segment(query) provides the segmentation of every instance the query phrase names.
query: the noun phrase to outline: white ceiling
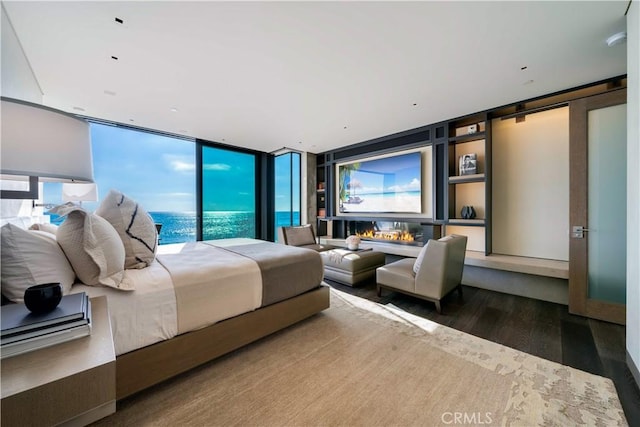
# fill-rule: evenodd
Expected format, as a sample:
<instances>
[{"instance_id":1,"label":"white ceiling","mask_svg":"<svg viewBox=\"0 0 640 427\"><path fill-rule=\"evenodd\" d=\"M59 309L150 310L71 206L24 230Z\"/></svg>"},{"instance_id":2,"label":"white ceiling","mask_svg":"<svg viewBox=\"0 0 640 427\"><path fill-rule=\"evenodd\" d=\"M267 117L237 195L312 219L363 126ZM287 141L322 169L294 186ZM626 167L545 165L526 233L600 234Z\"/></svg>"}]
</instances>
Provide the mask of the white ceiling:
<instances>
[{"instance_id":1,"label":"white ceiling","mask_svg":"<svg viewBox=\"0 0 640 427\"><path fill-rule=\"evenodd\" d=\"M607 48L605 38L626 28L624 15L628 1L580 2L146 2L8 2L2 2L42 91L45 105L77 114L80 107L87 116L270 152L285 146L312 152L320 152L627 73L625 44Z\"/></svg>"}]
</instances>

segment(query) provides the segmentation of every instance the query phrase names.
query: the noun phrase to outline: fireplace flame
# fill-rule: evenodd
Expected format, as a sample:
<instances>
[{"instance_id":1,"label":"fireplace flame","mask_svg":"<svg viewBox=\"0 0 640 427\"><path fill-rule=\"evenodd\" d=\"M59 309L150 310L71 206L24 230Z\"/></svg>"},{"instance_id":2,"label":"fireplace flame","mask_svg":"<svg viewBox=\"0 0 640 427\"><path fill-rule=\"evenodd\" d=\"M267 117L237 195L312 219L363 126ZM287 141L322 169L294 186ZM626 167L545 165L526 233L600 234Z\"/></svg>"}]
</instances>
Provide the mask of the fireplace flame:
<instances>
[{"instance_id":1,"label":"fireplace flame","mask_svg":"<svg viewBox=\"0 0 640 427\"><path fill-rule=\"evenodd\" d=\"M414 236L406 231L392 230L377 231L371 230L356 233L356 235L362 238L384 240L395 241L399 241L414 242Z\"/></svg>"}]
</instances>

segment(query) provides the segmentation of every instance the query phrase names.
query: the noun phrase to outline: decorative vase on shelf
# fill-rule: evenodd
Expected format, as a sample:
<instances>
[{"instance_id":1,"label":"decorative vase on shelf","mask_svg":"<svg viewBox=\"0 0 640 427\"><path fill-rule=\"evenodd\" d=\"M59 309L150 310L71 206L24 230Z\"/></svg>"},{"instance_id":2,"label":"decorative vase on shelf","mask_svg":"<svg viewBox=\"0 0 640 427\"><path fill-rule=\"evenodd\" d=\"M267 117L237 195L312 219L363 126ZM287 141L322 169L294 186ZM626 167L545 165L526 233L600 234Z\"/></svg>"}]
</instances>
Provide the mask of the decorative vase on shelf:
<instances>
[{"instance_id":1,"label":"decorative vase on shelf","mask_svg":"<svg viewBox=\"0 0 640 427\"><path fill-rule=\"evenodd\" d=\"M357 250L359 247L360 242L360 238L359 237L355 235L350 235L345 241L347 245L348 250Z\"/></svg>"},{"instance_id":2,"label":"decorative vase on shelf","mask_svg":"<svg viewBox=\"0 0 640 427\"><path fill-rule=\"evenodd\" d=\"M461 215L463 219L473 219L476 217L476 213L474 208L472 207L474 206L463 206L462 210L461 211Z\"/></svg>"}]
</instances>

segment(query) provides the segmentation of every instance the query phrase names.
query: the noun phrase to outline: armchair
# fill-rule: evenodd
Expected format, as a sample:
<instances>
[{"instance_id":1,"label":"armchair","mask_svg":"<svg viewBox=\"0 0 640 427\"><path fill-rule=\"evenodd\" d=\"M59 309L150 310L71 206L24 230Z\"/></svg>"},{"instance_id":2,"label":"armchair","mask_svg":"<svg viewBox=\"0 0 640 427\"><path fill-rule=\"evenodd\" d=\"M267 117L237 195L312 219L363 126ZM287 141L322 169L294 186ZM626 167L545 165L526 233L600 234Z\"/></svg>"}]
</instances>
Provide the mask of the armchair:
<instances>
[{"instance_id":1,"label":"armchair","mask_svg":"<svg viewBox=\"0 0 640 427\"><path fill-rule=\"evenodd\" d=\"M458 235L450 235L438 240L429 240L420 253L417 259L407 258L380 267L376 269L377 295L381 296L383 288L396 291L434 302L438 313L442 313L440 300L453 290L457 288L461 297L462 293L461 281L464 265L467 237Z\"/></svg>"},{"instance_id":2,"label":"armchair","mask_svg":"<svg viewBox=\"0 0 640 427\"><path fill-rule=\"evenodd\" d=\"M279 242L289 245L311 249L321 252L336 248L334 246L318 244L313 230L310 224L299 226L278 227Z\"/></svg>"}]
</instances>

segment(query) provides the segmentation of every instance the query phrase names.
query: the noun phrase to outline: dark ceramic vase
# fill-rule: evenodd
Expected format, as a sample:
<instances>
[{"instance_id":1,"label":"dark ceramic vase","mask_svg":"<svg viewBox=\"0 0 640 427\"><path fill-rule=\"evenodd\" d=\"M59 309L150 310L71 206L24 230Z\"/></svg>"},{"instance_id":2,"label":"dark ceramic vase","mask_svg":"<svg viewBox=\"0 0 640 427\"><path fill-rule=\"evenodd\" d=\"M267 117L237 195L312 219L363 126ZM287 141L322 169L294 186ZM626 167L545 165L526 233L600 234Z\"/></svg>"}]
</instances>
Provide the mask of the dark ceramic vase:
<instances>
[{"instance_id":1,"label":"dark ceramic vase","mask_svg":"<svg viewBox=\"0 0 640 427\"><path fill-rule=\"evenodd\" d=\"M37 314L49 312L56 308L60 302L62 297L62 289L60 283L49 283L32 286L25 290L24 299L25 305L30 311Z\"/></svg>"},{"instance_id":2,"label":"dark ceramic vase","mask_svg":"<svg viewBox=\"0 0 640 427\"><path fill-rule=\"evenodd\" d=\"M462 210L461 211L461 215L463 219L473 219L476 217L476 213L474 208L472 207L474 206L463 206Z\"/></svg>"},{"instance_id":3,"label":"dark ceramic vase","mask_svg":"<svg viewBox=\"0 0 640 427\"><path fill-rule=\"evenodd\" d=\"M463 206L461 210L461 215L462 219L468 219L468 208L467 206Z\"/></svg>"}]
</instances>

